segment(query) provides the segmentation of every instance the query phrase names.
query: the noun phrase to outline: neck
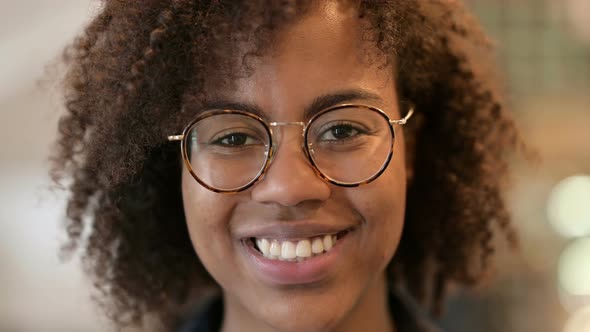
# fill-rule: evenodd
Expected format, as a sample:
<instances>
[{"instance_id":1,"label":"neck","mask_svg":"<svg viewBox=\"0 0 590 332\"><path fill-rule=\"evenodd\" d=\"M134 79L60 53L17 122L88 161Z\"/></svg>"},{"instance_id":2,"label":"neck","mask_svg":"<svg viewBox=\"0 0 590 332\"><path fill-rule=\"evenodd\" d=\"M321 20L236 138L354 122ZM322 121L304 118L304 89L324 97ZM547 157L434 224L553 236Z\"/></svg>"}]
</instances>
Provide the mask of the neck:
<instances>
[{"instance_id":1,"label":"neck","mask_svg":"<svg viewBox=\"0 0 590 332\"><path fill-rule=\"evenodd\" d=\"M332 332L350 332L363 331L392 332L396 332L394 321L389 309L388 300L388 290L385 275L375 280L371 286L366 290L359 300L339 322L333 328L328 331ZM221 332L251 331L262 332L289 332L269 326L252 315L252 313L235 299L231 299L224 293L224 318L222 324Z\"/></svg>"},{"instance_id":2,"label":"neck","mask_svg":"<svg viewBox=\"0 0 590 332\"><path fill-rule=\"evenodd\" d=\"M388 332L396 332L394 320L391 314L388 302L388 294L389 292L385 274L374 282L367 290L364 295L359 301L356 307L353 308L350 313L339 325L335 332L371 331Z\"/></svg>"}]
</instances>

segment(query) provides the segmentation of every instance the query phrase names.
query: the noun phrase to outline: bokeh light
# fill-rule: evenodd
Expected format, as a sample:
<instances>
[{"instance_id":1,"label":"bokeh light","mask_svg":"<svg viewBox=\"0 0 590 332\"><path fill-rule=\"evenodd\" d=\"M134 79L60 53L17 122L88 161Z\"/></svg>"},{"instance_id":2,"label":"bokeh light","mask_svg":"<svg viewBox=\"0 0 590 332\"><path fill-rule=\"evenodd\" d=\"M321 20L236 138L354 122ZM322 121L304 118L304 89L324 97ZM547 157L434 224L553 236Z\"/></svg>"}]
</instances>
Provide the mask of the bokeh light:
<instances>
[{"instance_id":1,"label":"bokeh light","mask_svg":"<svg viewBox=\"0 0 590 332\"><path fill-rule=\"evenodd\" d=\"M586 0L566 0L565 3L565 7L566 13L575 32L578 36L587 42L590 42L590 25L587 23L590 18L590 1Z\"/></svg>"},{"instance_id":2,"label":"bokeh light","mask_svg":"<svg viewBox=\"0 0 590 332\"><path fill-rule=\"evenodd\" d=\"M583 238L574 241L565 248L560 257L558 267L558 279L561 287L567 294L575 296L586 296L590 295L590 238Z\"/></svg>"},{"instance_id":3,"label":"bokeh light","mask_svg":"<svg viewBox=\"0 0 590 332\"><path fill-rule=\"evenodd\" d=\"M590 306L583 308L573 314L566 324L563 332L590 332Z\"/></svg>"},{"instance_id":4,"label":"bokeh light","mask_svg":"<svg viewBox=\"0 0 590 332\"><path fill-rule=\"evenodd\" d=\"M590 176L582 175L577 175L566 178L556 185L550 194L547 205L547 216L550 223L558 233L566 237L582 237L590 235Z\"/></svg>"}]
</instances>

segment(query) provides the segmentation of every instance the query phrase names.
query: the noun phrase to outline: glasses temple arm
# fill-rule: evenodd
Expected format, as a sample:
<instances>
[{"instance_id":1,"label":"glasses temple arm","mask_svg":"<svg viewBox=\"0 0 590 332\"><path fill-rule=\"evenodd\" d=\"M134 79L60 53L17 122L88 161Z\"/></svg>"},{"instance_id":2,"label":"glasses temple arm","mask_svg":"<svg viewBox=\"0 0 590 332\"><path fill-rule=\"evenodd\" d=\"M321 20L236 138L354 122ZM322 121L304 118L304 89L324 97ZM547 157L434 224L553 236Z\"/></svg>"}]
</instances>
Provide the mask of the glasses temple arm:
<instances>
[{"instance_id":1,"label":"glasses temple arm","mask_svg":"<svg viewBox=\"0 0 590 332\"><path fill-rule=\"evenodd\" d=\"M184 135L180 134L182 135L172 135L167 137L168 139L168 141L180 141L184 139Z\"/></svg>"},{"instance_id":2,"label":"glasses temple arm","mask_svg":"<svg viewBox=\"0 0 590 332\"><path fill-rule=\"evenodd\" d=\"M406 124L406 123L413 114L414 112L414 107L413 107L409 109L408 113L404 118L397 120L391 120L392 125L393 124L397 124L402 125Z\"/></svg>"}]
</instances>

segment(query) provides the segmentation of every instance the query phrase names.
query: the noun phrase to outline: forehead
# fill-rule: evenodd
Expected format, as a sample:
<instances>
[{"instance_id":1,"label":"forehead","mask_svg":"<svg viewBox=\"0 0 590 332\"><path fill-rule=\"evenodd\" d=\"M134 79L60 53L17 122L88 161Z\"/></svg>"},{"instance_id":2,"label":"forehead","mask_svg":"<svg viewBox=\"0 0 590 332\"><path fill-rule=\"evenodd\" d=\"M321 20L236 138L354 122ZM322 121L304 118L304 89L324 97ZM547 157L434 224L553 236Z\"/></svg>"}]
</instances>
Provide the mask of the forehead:
<instances>
[{"instance_id":1,"label":"forehead","mask_svg":"<svg viewBox=\"0 0 590 332\"><path fill-rule=\"evenodd\" d=\"M383 108L388 104L395 102L396 98L392 66L384 66L383 56L368 40L370 36L366 22L359 18L357 7L353 4L339 1L319 2L302 17L277 33L273 40L273 46L261 56L248 59L248 66L250 70L247 75L240 75L228 85L208 88L207 98L211 100L253 104L265 112L281 119L298 121L303 111L320 96L333 94L340 91L363 90L380 97L380 102L371 105Z\"/></svg>"}]
</instances>

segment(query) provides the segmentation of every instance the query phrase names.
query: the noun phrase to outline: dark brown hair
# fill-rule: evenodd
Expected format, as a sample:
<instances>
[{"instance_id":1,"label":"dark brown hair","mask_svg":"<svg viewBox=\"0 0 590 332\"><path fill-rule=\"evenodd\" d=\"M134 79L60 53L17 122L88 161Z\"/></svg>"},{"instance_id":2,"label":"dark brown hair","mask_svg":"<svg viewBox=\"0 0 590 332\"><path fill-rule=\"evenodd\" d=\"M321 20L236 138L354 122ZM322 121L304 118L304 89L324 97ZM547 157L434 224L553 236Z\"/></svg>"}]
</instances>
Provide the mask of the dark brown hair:
<instances>
[{"instance_id":1,"label":"dark brown hair","mask_svg":"<svg viewBox=\"0 0 590 332\"><path fill-rule=\"evenodd\" d=\"M66 113L59 123L59 136L53 156L52 175L56 181L66 181L69 194L66 225L69 241L63 250L70 253L81 247L85 271L91 275L107 312L120 326L137 323L149 312L165 321L174 316L182 306L197 298L204 288L216 285L199 262L188 236L182 204L178 145L167 142L166 136L180 131L190 118L190 112L182 112L183 105L199 103L206 77L236 74L235 65L223 55L239 44L251 47L239 51L246 69L249 57L263 55L279 30L305 13L308 4L304 1L242 0L193 1L189 0L149 1L112 0L103 2L99 12L64 54L68 70L64 81ZM394 60L399 96L416 104L417 115L408 131L408 158L413 177L409 184L405 225L399 249L388 270L392 282L403 282L418 300L429 294L433 304L441 304L447 283L474 284L484 272L493 253L492 228L500 228L515 243L503 195L508 173L508 156L522 144L495 79L491 46L477 24L456 0L383 0L379 1L354 1L370 27L365 36L389 62Z\"/></svg>"}]
</instances>

